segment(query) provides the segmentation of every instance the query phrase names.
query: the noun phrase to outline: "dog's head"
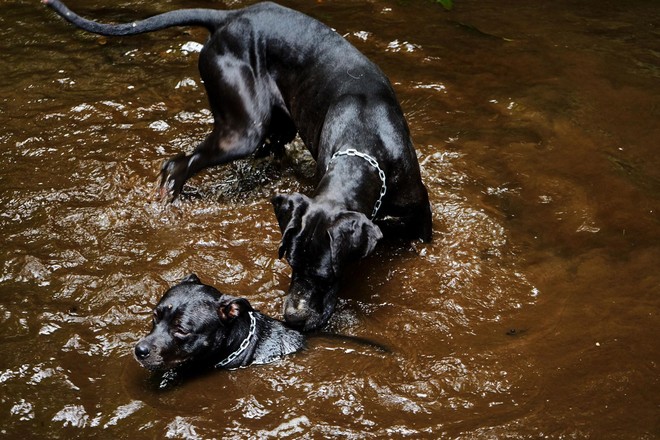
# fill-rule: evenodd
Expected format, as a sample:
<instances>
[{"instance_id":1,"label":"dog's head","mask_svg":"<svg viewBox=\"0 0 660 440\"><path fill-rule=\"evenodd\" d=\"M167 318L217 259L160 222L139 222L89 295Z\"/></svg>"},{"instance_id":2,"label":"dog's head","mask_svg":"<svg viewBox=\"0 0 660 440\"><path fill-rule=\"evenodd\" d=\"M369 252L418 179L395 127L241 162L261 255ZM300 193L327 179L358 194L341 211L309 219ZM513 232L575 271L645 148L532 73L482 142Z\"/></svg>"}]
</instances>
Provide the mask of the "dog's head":
<instances>
[{"instance_id":1,"label":"dog's head","mask_svg":"<svg viewBox=\"0 0 660 440\"><path fill-rule=\"evenodd\" d=\"M152 371L162 371L172 369L190 362L212 361L213 354L218 352L219 347L230 342L228 339L232 338L232 323L239 317L247 314L252 308L247 300L222 294L213 287L203 284L196 275L191 274L166 292L155 308L153 314L153 324L151 332L137 343L134 350L134 356L141 365Z\"/></svg>"},{"instance_id":2,"label":"dog's head","mask_svg":"<svg viewBox=\"0 0 660 440\"><path fill-rule=\"evenodd\" d=\"M285 257L292 268L292 276L291 283L284 307L284 317L288 324L306 331L318 329L326 324L335 308L341 273L347 263L365 257L371 253L382 234L379 228L363 214L353 211L334 209L327 204L321 205L306 196L296 193L291 195L276 195L272 201L276 215L282 234L279 257Z\"/></svg>"}]
</instances>

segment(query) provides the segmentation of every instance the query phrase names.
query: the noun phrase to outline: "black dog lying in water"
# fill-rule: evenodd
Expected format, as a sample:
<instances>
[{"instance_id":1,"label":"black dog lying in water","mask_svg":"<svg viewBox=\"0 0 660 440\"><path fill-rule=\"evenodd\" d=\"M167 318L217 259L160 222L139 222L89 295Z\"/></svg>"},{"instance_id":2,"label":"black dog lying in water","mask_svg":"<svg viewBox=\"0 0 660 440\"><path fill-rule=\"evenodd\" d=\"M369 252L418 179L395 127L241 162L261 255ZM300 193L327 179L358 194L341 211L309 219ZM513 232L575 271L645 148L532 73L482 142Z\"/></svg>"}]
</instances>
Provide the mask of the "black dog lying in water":
<instances>
[{"instance_id":1,"label":"black dog lying in water","mask_svg":"<svg viewBox=\"0 0 660 440\"><path fill-rule=\"evenodd\" d=\"M188 155L181 153L165 163L161 171L160 194L163 199L176 199L187 179L203 169L248 156L264 145L278 151L298 133L317 162L316 173L319 184L311 197L299 194L275 196L272 202L283 235L279 253L292 266L292 280L284 306L284 318L291 325L307 330L315 330L325 325L335 308L341 275L347 265L370 254L382 236L380 227L387 226L406 238L430 241L432 233L431 211L427 191L421 180L420 169L407 124L391 84L382 71L335 31L306 15L272 3L262 3L231 11L192 9L174 11L126 24L104 24L85 19L72 12L58 0L41 0L64 18L82 29L104 35L133 35L176 26L200 26L209 29L210 36L199 55L199 68L214 119L213 132Z\"/></svg>"},{"instance_id":2,"label":"black dog lying in water","mask_svg":"<svg viewBox=\"0 0 660 440\"><path fill-rule=\"evenodd\" d=\"M202 283L196 275L191 274L166 292L154 309L153 326L151 332L136 344L133 355L141 365L152 371L165 371L184 366L201 366L232 369L253 364L263 364L303 349L305 345L305 337L299 332L289 328L281 322L255 311L246 299L224 295L216 289Z\"/></svg>"}]
</instances>

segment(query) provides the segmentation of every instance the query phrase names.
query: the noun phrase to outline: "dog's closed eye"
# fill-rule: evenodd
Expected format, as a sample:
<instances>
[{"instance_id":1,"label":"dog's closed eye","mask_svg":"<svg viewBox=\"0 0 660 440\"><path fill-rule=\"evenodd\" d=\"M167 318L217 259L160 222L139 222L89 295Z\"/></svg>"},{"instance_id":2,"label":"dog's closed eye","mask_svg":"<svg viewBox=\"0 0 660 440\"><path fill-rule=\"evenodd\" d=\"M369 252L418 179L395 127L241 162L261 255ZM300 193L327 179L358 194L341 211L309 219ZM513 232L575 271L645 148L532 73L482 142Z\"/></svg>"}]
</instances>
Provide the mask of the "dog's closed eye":
<instances>
[{"instance_id":1,"label":"dog's closed eye","mask_svg":"<svg viewBox=\"0 0 660 440\"><path fill-rule=\"evenodd\" d=\"M191 333L188 331L180 327L176 328L175 328L172 334L176 339L184 339L188 337Z\"/></svg>"},{"instance_id":2,"label":"dog's closed eye","mask_svg":"<svg viewBox=\"0 0 660 440\"><path fill-rule=\"evenodd\" d=\"M178 314L172 321L172 335L177 339L184 339L191 334L190 333L189 328L182 323L182 317Z\"/></svg>"}]
</instances>

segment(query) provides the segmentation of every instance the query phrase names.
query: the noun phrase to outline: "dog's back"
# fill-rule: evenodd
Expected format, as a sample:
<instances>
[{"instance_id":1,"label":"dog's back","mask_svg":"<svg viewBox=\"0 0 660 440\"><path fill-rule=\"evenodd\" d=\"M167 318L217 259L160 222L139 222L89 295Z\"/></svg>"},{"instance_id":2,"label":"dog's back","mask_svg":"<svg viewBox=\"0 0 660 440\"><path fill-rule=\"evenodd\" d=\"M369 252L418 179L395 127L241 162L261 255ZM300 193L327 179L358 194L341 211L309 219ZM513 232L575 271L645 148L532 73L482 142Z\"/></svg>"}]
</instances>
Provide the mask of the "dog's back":
<instances>
[{"instance_id":1,"label":"dog's back","mask_svg":"<svg viewBox=\"0 0 660 440\"><path fill-rule=\"evenodd\" d=\"M259 313L257 319L261 321L262 336L255 342L256 346L253 355L252 364L264 364L269 363L284 356L297 352L305 348L305 336L300 332L287 327L284 323L280 321Z\"/></svg>"}]
</instances>

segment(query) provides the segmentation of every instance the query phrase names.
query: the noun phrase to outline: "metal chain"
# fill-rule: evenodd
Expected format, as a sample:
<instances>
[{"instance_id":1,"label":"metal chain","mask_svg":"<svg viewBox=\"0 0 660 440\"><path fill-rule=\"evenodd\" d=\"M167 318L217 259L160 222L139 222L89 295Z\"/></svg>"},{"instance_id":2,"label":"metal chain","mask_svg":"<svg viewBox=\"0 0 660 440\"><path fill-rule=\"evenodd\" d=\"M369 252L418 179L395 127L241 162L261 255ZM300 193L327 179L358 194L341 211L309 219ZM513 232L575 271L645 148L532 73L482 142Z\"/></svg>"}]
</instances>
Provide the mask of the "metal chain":
<instances>
[{"instance_id":1,"label":"metal chain","mask_svg":"<svg viewBox=\"0 0 660 440\"><path fill-rule=\"evenodd\" d=\"M252 311L248 312L251 319L250 327L249 332L247 336L241 343L238 349L232 353L226 358L215 365L215 367L223 367L230 363L234 360L247 349L251 342L251 340L255 333L256 329L256 320L254 316Z\"/></svg>"},{"instance_id":2,"label":"metal chain","mask_svg":"<svg viewBox=\"0 0 660 440\"><path fill-rule=\"evenodd\" d=\"M382 184L378 200L376 202L371 216L371 220L374 220L382 204L382 201L387 191L386 178L384 171L380 167L376 159L369 155L358 151L354 149L350 148L349 149L338 151L332 156L330 163L336 158L340 156L356 156L365 160L377 170Z\"/></svg>"}]
</instances>

